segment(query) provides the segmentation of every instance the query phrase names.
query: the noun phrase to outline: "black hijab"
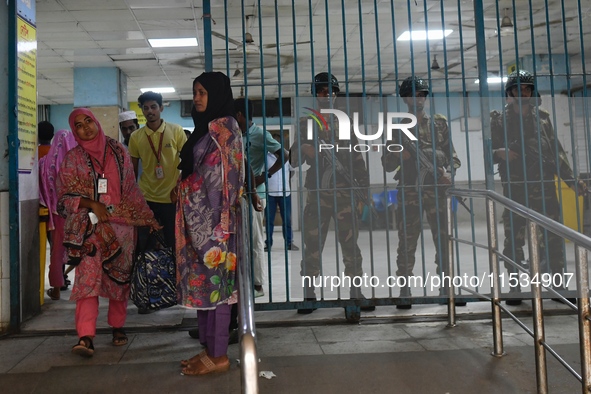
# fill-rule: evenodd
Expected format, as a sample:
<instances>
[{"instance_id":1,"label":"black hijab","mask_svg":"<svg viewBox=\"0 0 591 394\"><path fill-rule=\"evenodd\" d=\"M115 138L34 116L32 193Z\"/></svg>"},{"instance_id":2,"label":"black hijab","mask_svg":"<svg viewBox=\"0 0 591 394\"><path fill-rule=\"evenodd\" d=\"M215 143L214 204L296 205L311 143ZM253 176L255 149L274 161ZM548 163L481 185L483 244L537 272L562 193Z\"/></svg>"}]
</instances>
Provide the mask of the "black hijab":
<instances>
[{"instance_id":1,"label":"black hijab","mask_svg":"<svg viewBox=\"0 0 591 394\"><path fill-rule=\"evenodd\" d=\"M180 153L180 157L181 161L178 168L182 171L182 179L184 179L193 172L193 149L196 143L204 136L208 134L208 126L210 122L216 119L229 116L235 117L233 94L230 85L230 79L224 74L220 72L204 72L193 81L193 90L197 81L204 87L208 94L208 100L206 110L200 113L196 111L194 104L191 113L194 122L195 128L193 132L183 147Z\"/></svg>"}]
</instances>

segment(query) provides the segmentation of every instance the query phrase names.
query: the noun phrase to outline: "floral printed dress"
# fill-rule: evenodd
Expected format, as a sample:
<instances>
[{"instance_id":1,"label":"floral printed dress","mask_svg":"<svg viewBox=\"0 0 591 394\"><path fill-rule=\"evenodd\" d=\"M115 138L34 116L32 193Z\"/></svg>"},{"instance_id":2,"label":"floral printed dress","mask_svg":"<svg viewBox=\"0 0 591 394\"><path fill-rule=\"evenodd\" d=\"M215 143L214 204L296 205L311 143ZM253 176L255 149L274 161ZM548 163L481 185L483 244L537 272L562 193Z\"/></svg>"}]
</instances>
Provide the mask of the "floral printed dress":
<instances>
[{"instance_id":1,"label":"floral printed dress","mask_svg":"<svg viewBox=\"0 0 591 394\"><path fill-rule=\"evenodd\" d=\"M68 152L61 166L56 184L58 199L57 212L66 219L64 242L68 250L68 257L71 264L76 260L76 274L70 300L74 301L89 297L98 296L120 301L128 300L129 296L129 282L133 265L133 256L135 245L135 226L151 226L155 221L153 214L145 201L135 180L131 159L125 148L119 142L107 137L107 154L113 157L119 170L120 201L116 204L108 222L90 226L88 218L88 210L79 207L81 198L94 198L96 181L90 158L81 146L77 146ZM112 203L111 194L101 194L98 199L106 205Z\"/></svg>"},{"instance_id":2,"label":"floral printed dress","mask_svg":"<svg viewBox=\"0 0 591 394\"><path fill-rule=\"evenodd\" d=\"M224 116L209 123L209 133L196 143L193 149L194 161L194 173L179 181L175 231L177 274L177 289L178 305L205 310L214 308L219 304L236 302L236 267L237 263L239 216L239 200L243 191L244 175L242 141L241 132L234 118Z\"/></svg>"}]
</instances>

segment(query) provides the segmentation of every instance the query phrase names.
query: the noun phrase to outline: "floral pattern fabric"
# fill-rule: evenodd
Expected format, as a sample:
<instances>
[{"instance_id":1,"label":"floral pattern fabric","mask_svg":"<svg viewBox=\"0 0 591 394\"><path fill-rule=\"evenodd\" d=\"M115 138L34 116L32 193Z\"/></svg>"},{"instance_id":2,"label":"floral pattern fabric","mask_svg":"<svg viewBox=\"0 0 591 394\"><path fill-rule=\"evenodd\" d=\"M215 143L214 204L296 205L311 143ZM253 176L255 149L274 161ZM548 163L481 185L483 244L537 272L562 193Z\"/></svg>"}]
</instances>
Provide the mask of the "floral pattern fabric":
<instances>
[{"instance_id":1,"label":"floral pattern fabric","mask_svg":"<svg viewBox=\"0 0 591 394\"><path fill-rule=\"evenodd\" d=\"M200 309L214 309L219 304L236 302L236 275L239 219L239 200L243 191L244 175L242 141L241 132L234 118L224 116L209 123L209 133L196 143L193 150L194 162L194 171L190 176L179 181L176 219L176 231L177 293L179 305Z\"/></svg>"},{"instance_id":2,"label":"floral pattern fabric","mask_svg":"<svg viewBox=\"0 0 591 394\"><path fill-rule=\"evenodd\" d=\"M122 285L111 278L108 273L121 279L123 273L130 274L133 264L133 254L135 246L135 226L150 226L156 221L136 183L131 160L126 150L119 142L107 137L107 160L115 160L119 173L119 185L109 184L109 191L118 188L122 199L114 206L108 223L93 225L89 223L86 209L79 208L80 198L94 199L96 195L106 206L114 202L109 194L95 194L96 175L91 164L90 157L81 146L77 146L67 153L58 174L57 190L59 199L57 207L58 213L66 219L64 244L68 249L68 255L79 260L70 300L78 300L88 297L99 296L120 301L126 300L129 295L129 284Z\"/></svg>"}]
</instances>

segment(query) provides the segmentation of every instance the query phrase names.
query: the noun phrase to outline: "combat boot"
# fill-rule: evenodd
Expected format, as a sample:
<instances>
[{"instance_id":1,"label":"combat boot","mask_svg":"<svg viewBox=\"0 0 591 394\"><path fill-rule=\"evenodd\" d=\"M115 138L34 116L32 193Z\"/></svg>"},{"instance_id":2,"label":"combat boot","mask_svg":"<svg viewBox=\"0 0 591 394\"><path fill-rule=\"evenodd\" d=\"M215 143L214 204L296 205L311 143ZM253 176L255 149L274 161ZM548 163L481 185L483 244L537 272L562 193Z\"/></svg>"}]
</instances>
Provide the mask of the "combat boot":
<instances>
[{"instance_id":1,"label":"combat boot","mask_svg":"<svg viewBox=\"0 0 591 394\"><path fill-rule=\"evenodd\" d=\"M365 299L367 298L363 295L359 286L352 286L350 290L350 298L353 299ZM371 305L372 306L364 306L360 307L361 311L367 312L370 311L375 311L375 306Z\"/></svg>"},{"instance_id":2,"label":"combat boot","mask_svg":"<svg viewBox=\"0 0 591 394\"><path fill-rule=\"evenodd\" d=\"M316 301L317 299L315 293L314 287L312 286L305 285L303 289L304 289L304 301ZM299 308L297 311L298 314L310 314L315 310L318 308Z\"/></svg>"},{"instance_id":3,"label":"combat boot","mask_svg":"<svg viewBox=\"0 0 591 394\"><path fill-rule=\"evenodd\" d=\"M401 286L399 298L409 298L412 296L411 292L410 287L406 286L402 287ZM397 304L396 307L397 309L401 309L405 310L410 309L412 308L412 304L410 302L402 304Z\"/></svg>"},{"instance_id":4,"label":"combat boot","mask_svg":"<svg viewBox=\"0 0 591 394\"><path fill-rule=\"evenodd\" d=\"M513 306L517 306L522 304L522 300L520 296L521 292L521 288L518 284L517 286L511 286L509 291L509 295L510 297L505 300L506 305Z\"/></svg>"}]
</instances>

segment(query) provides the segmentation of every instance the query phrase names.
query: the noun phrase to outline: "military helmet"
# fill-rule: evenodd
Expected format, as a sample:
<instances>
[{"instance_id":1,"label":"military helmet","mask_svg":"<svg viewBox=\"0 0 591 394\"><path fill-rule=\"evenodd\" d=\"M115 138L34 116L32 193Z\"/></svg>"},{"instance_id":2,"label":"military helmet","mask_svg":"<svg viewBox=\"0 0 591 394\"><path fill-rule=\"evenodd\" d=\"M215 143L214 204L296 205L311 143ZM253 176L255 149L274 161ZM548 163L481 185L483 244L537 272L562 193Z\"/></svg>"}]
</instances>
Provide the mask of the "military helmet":
<instances>
[{"instance_id":1,"label":"military helmet","mask_svg":"<svg viewBox=\"0 0 591 394\"><path fill-rule=\"evenodd\" d=\"M313 93L314 93L323 87L327 87L331 85L333 93L340 93L339 83L335 76L326 72L321 72L314 77L314 81L311 88Z\"/></svg>"},{"instance_id":2,"label":"military helmet","mask_svg":"<svg viewBox=\"0 0 591 394\"><path fill-rule=\"evenodd\" d=\"M535 79L533 74L528 71L522 70L512 72L508 77L505 86L505 92L507 92L515 86L520 85L532 86L532 90L535 85Z\"/></svg>"},{"instance_id":3,"label":"military helmet","mask_svg":"<svg viewBox=\"0 0 591 394\"><path fill-rule=\"evenodd\" d=\"M409 77L404 80L400 85L399 90L399 97L408 97L413 95L413 85L415 92L427 92L429 95L429 87L428 82L421 78L415 76L413 77Z\"/></svg>"}]
</instances>

